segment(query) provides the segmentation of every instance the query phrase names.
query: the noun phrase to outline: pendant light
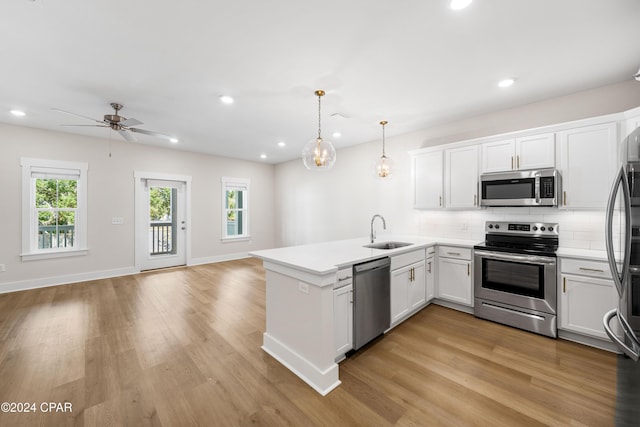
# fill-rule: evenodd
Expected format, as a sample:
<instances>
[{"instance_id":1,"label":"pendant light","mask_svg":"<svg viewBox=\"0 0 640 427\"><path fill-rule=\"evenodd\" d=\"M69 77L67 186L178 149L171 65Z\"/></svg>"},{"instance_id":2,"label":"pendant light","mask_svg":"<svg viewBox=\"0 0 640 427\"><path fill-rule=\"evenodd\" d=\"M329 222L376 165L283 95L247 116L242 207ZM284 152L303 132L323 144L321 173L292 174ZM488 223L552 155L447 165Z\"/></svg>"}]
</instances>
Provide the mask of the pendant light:
<instances>
[{"instance_id":1,"label":"pendant light","mask_svg":"<svg viewBox=\"0 0 640 427\"><path fill-rule=\"evenodd\" d=\"M324 90L317 90L313 93L318 97L318 137L306 143L302 151L302 157L305 167L310 170L317 171L329 170L334 164L336 160L336 152L332 142L325 140L321 137L321 97L325 95Z\"/></svg>"},{"instance_id":2,"label":"pendant light","mask_svg":"<svg viewBox=\"0 0 640 427\"><path fill-rule=\"evenodd\" d=\"M385 125L389 123L385 119L379 123L382 125L382 155L377 162L374 168L375 174L380 178L387 178L391 173L391 166L393 165L393 161L385 155Z\"/></svg>"}]
</instances>

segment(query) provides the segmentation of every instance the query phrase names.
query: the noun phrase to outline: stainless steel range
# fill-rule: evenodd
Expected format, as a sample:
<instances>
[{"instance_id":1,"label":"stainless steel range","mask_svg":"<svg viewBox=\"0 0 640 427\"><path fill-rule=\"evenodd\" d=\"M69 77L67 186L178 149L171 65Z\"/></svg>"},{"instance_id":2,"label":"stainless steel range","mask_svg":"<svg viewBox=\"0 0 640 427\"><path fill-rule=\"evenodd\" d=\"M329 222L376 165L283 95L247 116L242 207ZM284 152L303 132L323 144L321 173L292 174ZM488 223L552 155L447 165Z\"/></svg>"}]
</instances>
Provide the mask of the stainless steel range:
<instances>
[{"instance_id":1,"label":"stainless steel range","mask_svg":"<svg viewBox=\"0 0 640 427\"><path fill-rule=\"evenodd\" d=\"M479 317L555 338L557 334L557 273L558 223L534 223L490 221L486 223L486 241L474 247L474 315Z\"/></svg>"}]
</instances>

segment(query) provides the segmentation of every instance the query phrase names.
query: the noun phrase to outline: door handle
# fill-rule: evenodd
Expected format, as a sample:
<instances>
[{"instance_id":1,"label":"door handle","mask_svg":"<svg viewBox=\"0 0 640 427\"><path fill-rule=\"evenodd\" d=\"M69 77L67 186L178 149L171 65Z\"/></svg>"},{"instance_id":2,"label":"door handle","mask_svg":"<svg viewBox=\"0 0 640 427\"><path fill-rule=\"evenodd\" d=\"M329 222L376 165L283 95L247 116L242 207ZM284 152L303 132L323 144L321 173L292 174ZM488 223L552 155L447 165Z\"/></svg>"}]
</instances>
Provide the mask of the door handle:
<instances>
[{"instance_id":1,"label":"door handle","mask_svg":"<svg viewBox=\"0 0 640 427\"><path fill-rule=\"evenodd\" d=\"M516 169L519 169L520 165L519 167L519 155L517 155L516 158Z\"/></svg>"},{"instance_id":2,"label":"door handle","mask_svg":"<svg viewBox=\"0 0 640 427\"><path fill-rule=\"evenodd\" d=\"M429 273L433 272L431 270L431 264L433 263L429 262L428 263L428 271Z\"/></svg>"},{"instance_id":3,"label":"door handle","mask_svg":"<svg viewBox=\"0 0 640 427\"><path fill-rule=\"evenodd\" d=\"M515 157L511 156L511 168L513 171L514 167L514 158Z\"/></svg>"},{"instance_id":4,"label":"door handle","mask_svg":"<svg viewBox=\"0 0 640 427\"><path fill-rule=\"evenodd\" d=\"M566 277L563 277L563 293L566 293Z\"/></svg>"},{"instance_id":5,"label":"door handle","mask_svg":"<svg viewBox=\"0 0 640 427\"><path fill-rule=\"evenodd\" d=\"M181 227L181 230L186 230L186 227L182 226L184 227Z\"/></svg>"},{"instance_id":6,"label":"door handle","mask_svg":"<svg viewBox=\"0 0 640 427\"><path fill-rule=\"evenodd\" d=\"M467 267L467 273L469 277L470 275L470 265L468 262Z\"/></svg>"}]
</instances>

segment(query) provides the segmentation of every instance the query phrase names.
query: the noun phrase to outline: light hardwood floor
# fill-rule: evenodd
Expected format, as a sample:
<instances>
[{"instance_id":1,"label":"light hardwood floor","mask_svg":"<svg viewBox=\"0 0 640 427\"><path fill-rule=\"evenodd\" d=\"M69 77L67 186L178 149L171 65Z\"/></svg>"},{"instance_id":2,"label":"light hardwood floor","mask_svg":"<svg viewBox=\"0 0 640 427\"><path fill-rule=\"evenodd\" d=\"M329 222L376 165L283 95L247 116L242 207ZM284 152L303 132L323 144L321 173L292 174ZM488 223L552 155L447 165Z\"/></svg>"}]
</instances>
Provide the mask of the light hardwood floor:
<instances>
[{"instance_id":1,"label":"light hardwood floor","mask_svg":"<svg viewBox=\"0 0 640 427\"><path fill-rule=\"evenodd\" d=\"M69 425L104 426L223 426L244 425L339 426L348 425L459 426L614 425L616 382L616 355L562 340L555 340L474 318L470 315L431 305L340 365L342 385L324 398L260 349L265 322L265 274L258 259L244 260L150 272L137 275L0 295L0 402L33 402L38 407L36 413L0 413L0 426ZM73 412L42 413L41 402L69 402Z\"/></svg>"}]
</instances>

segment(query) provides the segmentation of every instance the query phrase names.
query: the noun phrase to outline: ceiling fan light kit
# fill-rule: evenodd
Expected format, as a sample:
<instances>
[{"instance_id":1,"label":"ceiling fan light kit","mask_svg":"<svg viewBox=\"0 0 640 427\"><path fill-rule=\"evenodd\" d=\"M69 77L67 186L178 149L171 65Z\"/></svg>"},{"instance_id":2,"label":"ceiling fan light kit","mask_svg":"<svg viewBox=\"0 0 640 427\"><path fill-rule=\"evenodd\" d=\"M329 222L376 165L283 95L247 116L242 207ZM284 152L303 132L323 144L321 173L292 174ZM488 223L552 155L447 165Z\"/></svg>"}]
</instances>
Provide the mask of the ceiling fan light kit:
<instances>
[{"instance_id":1,"label":"ceiling fan light kit","mask_svg":"<svg viewBox=\"0 0 640 427\"><path fill-rule=\"evenodd\" d=\"M317 90L313 93L318 97L318 137L306 143L302 151L302 157L304 165L308 170L319 171L323 171L332 168L336 160L336 150L331 142L322 138L321 133L321 97L325 95L324 90Z\"/></svg>"}]
</instances>

